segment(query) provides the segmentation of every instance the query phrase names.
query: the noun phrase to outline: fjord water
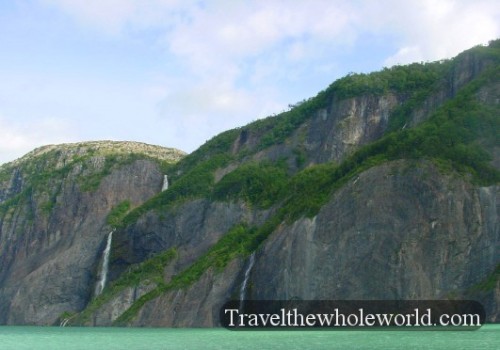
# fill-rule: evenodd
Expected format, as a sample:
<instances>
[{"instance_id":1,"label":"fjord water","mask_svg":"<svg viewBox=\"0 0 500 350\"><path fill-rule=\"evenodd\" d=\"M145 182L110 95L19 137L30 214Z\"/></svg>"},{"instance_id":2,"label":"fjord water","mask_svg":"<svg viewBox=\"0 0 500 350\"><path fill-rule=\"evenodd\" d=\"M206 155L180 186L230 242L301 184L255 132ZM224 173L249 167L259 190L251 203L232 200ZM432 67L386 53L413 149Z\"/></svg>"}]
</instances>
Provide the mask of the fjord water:
<instances>
[{"instance_id":1,"label":"fjord water","mask_svg":"<svg viewBox=\"0 0 500 350\"><path fill-rule=\"evenodd\" d=\"M88 349L111 350L117 349L146 350L164 349L169 350L186 349L190 350L205 349L243 349L247 350L256 349L399 349L500 349L500 324L483 326L480 330L474 331L256 331L240 332L223 329L173 329L151 328L90 328L68 327L28 327L0 326L0 350L7 350L64 350Z\"/></svg>"}]
</instances>

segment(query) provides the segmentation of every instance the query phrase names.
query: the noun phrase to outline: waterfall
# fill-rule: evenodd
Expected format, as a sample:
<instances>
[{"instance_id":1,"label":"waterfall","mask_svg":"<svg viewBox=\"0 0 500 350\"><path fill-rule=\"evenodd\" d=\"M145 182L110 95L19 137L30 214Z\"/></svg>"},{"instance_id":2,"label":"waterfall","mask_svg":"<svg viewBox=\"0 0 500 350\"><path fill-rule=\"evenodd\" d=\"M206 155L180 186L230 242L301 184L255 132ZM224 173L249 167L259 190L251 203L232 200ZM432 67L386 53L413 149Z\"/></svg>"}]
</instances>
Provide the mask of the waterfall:
<instances>
[{"instance_id":1,"label":"waterfall","mask_svg":"<svg viewBox=\"0 0 500 350\"><path fill-rule=\"evenodd\" d=\"M163 191L167 190L169 185L168 180L168 175L164 175L164 178L162 187L161 191Z\"/></svg>"},{"instance_id":2,"label":"waterfall","mask_svg":"<svg viewBox=\"0 0 500 350\"><path fill-rule=\"evenodd\" d=\"M66 327L70 320L77 316L79 314L77 313L74 314L61 320L60 325L58 326L62 327Z\"/></svg>"},{"instance_id":3,"label":"waterfall","mask_svg":"<svg viewBox=\"0 0 500 350\"><path fill-rule=\"evenodd\" d=\"M109 259L112 241L112 235L114 231L111 231L108 235L107 242L106 246L103 252L102 264L100 272L98 276L99 276L99 280L96 286L95 293L96 296L100 295L104 289L107 279L109 264Z\"/></svg>"},{"instance_id":4,"label":"waterfall","mask_svg":"<svg viewBox=\"0 0 500 350\"><path fill-rule=\"evenodd\" d=\"M240 303L239 308L240 312L243 311L244 302L245 298L246 290L250 273L252 269L255 262L255 252L251 254L249 262L245 272L244 279L240 289Z\"/></svg>"}]
</instances>

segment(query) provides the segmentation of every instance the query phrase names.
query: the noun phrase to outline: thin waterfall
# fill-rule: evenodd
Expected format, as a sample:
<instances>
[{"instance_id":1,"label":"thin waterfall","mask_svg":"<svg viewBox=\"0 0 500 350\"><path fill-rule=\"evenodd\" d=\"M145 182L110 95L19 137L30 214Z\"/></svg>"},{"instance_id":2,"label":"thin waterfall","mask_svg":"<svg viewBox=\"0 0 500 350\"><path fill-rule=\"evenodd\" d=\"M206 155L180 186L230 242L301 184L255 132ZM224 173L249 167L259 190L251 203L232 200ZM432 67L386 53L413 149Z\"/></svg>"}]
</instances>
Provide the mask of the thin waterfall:
<instances>
[{"instance_id":1,"label":"thin waterfall","mask_svg":"<svg viewBox=\"0 0 500 350\"><path fill-rule=\"evenodd\" d=\"M95 292L95 296L97 296L101 294L106 284L109 266L109 258L111 249L112 239L113 230L108 234L107 243L105 248L103 252L102 264L100 272L98 276L99 276L99 280L96 286Z\"/></svg>"},{"instance_id":2,"label":"thin waterfall","mask_svg":"<svg viewBox=\"0 0 500 350\"><path fill-rule=\"evenodd\" d=\"M244 302L246 293L247 286L250 274L251 271L255 262L255 252L253 252L250 257L248 265L246 271L245 270L244 280L241 286L240 291L240 303L239 308L240 312L243 311Z\"/></svg>"},{"instance_id":3,"label":"thin waterfall","mask_svg":"<svg viewBox=\"0 0 500 350\"><path fill-rule=\"evenodd\" d=\"M73 314L73 315L66 318L62 319L60 323L60 327L66 327L71 319L72 319L78 315L78 313L77 313Z\"/></svg>"},{"instance_id":4,"label":"thin waterfall","mask_svg":"<svg viewBox=\"0 0 500 350\"><path fill-rule=\"evenodd\" d=\"M62 320L60 324L60 327L65 327L68 323L70 320L70 318L66 318Z\"/></svg>"},{"instance_id":5,"label":"thin waterfall","mask_svg":"<svg viewBox=\"0 0 500 350\"><path fill-rule=\"evenodd\" d=\"M167 190L169 186L168 179L168 175L164 175L164 178L162 187L161 191L163 191Z\"/></svg>"}]
</instances>

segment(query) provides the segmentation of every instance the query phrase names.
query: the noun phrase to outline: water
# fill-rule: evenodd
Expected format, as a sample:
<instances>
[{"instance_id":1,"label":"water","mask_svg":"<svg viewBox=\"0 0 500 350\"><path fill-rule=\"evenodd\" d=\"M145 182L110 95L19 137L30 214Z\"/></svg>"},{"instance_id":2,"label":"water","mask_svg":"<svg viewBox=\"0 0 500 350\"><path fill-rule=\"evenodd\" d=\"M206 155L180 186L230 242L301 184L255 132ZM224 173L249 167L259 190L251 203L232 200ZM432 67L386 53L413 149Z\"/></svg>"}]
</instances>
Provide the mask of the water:
<instances>
[{"instance_id":1,"label":"water","mask_svg":"<svg viewBox=\"0 0 500 350\"><path fill-rule=\"evenodd\" d=\"M164 191L168 189L169 185L168 179L168 175L164 175L164 178L161 191Z\"/></svg>"},{"instance_id":2,"label":"water","mask_svg":"<svg viewBox=\"0 0 500 350\"><path fill-rule=\"evenodd\" d=\"M249 263L245 272L243 284L241 285L240 294L240 301L239 310L243 310L244 301L245 299L245 295L249 277L255 261L255 252L251 254L250 258Z\"/></svg>"},{"instance_id":3,"label":"water","mask_svg":"<svg viewBox=\"0 0 500 350\"><path fill-rule=\"evenodd\" d=\"M99 274L99 280L96 286L95 293L96 296L101 294L106 284L108 272L109 264L109 259L112 241L112 237L113 231L112 231L108 234L107 243L105 249L103 253L103 258L101 270Z\"/></svg>"},{"instance_id":4,"label":"water","mask_svg":"<svg viewBox=\"0 0 500 350\"><path fill-rule=\"evenodd\" d=\"M73 350L88 349L111 350L118 349L143 350L218 349L272 350L281 349L385 349L483 349L500 349L500 324L483 326L479 331L247 331L240 332L223 329L115 328L43 327L0 326L0 350Z\"/></svg>"}]
</instances>

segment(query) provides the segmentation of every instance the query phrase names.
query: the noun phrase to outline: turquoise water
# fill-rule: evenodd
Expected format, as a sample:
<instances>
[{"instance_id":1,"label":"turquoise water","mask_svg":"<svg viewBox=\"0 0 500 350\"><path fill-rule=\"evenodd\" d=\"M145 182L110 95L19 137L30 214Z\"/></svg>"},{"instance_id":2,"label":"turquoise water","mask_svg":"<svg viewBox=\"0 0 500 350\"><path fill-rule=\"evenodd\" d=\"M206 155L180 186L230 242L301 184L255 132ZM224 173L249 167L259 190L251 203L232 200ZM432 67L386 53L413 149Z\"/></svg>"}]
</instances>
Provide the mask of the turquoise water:
<instances>
[{"instance_id":1,"label":"turquoise water","mask_svg":"<svg viewBox=\"0 0 500 350\"><path fill-rule=\"evenodd\" d=\"M168 350L189 349L243 349L247 350L256 349L262 350L269 349L407 349L500 349L500 325L487 325L476 331L258 331L238 332L221 329L173 329L129 328L23 327L14 327L6 326L0 327L0 350L11 350L27 349L31 350L88 349L118 349L147 350L164 349Z\"/></svg>"}]
</instances>

